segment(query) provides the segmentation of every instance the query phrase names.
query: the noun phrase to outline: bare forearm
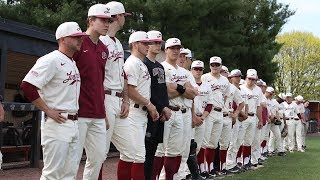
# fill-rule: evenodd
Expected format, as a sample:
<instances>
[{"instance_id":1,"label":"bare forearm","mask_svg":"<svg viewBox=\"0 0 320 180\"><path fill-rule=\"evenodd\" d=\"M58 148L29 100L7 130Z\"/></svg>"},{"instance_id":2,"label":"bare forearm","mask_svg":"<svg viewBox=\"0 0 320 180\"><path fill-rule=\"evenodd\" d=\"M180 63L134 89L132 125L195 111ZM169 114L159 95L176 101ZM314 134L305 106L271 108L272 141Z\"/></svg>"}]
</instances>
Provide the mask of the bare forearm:
<instances>
[{"instance_id":1,"label":"bare forearm","mask_svg":"<svg viewBox=\"0 0 320 180\"><path fill-rule=\"evenodd\" d=\"M139 94L137 90L136 91L135 86L129 85L128 86L128 97L136 103L138 104L147 105L150 101L150 100L145 98Z\"/></svg>"},{"instance_id":2,"label":"bare forearm","mask_svg":"<svg viewBox=\"0 0 320 180\"><path fill-rule=\"evenodd\" d=\"M235 112L234 113L238 115L240 113L244 106L244 102L243 102L239 104Z\"/></svg>"},{"instance_id":3,"label":"bare forearm","mask_svg":"<svg viewBox=\"0 0 320 180\"><path fill-rule=\"evenodd\" d=\"M37 98L36 100L32 101L32 105L33 104L39 109L42 111L46 112L45 113L50 109L47 105L43 100L41 97Z\"/></svg>"},{"instance_id":4,"label":"bare forearm","mask_svg":"<svg viewBox=\"0 0 320 180\"><path fill-rule=\"evenodd\" d=\"M258 106L257 109L257 113L256 111L257 115L257 116L260 122L262 122L262 110L261 106Z\"/></svg>"},{"instance_id":5,"label":"bare forearm","mask_svg":"<svg viewBox=\"0 0 320 180\"><path fill-rule=\"evenodd\" d=\"M191 87L192 88L186 88L185 92L181 95L184 95L182 96L188 99L194 99L196 95L196 93L195 89Z\"/></svg>"},{"instance_id":6,"label":"bare forearm","mask_svg":"<svg viewBox=\"0 0 320 180\"><path fill-rule=\"evenodd\" d=\"M123 101L128 102L129 101L128 92L128 81L126 80L124 80L123 96Z\"/></svg>"}]
</instances>

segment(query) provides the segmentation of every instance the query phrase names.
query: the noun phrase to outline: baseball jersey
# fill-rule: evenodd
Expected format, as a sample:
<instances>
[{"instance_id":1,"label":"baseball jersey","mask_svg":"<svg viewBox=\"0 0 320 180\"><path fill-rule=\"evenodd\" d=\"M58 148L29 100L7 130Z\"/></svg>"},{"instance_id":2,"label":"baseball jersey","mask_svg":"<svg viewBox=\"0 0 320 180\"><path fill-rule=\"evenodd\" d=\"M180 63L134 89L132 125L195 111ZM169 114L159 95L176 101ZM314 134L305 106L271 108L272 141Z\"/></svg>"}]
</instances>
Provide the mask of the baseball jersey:
<instances>
[{"instance_id":1,"label":"baseball jersey","mask_svg":"<svg viewBox=\"0 0 320 180\"><path fill-rule=\"evenodd\" d=\"M298 104L296 103L298 107L299 112L302 114L306 113L305 112L305 108L303 103ZM299 118L296 114L295 117L295 118Z\"/></svg>"},{"instance_id":2,"label":"baseball jersey","mask_svg":"<svg viewBox=\"0 0 320 180\"><path fill-rule=\"evenodd\" d=\"M276 114L279 108L279 103L274 99L266 99L266 103L269 115L274 115L272 116L276 117Z\"/></svg>"},{"instance_id":3,"label":"baseball jersey","mask_svg":"<svg viewBox=\"0 0 320 180\"><path fill-rule=\"evenodd\" d=\"M203 114L204 111L208 103L213 101L213 94L211 90L210 84L206 82L199 84L196 85L198 90L198 94L194 99L194 110L195 114Z\"/></svg>"},{"instance_id":4,"label":"baseball jersey","mask_svg":"<svg viewBox=\"0 0 320 180\"><path fill-rule=\"evenodd\" d=\"M230 90L227 96L224 106L224 112L233 112L233 108L232 106L234 101L237 105L238 105L243 102L245 101L242 98L240 90L235 86L234 85L230 83Z\"/></svg>"},{"instance_id":5,"label":"baseball jersey","mask_svg":"<svg viewBox=\"0 0 320 180\"><path fill-rule=\"evenodd\" d=\"M278 106L278 113L280 118L283 118L284 114L284 107L283 103L280 103Z\"/></svg>"},{"instance_id":6,"label":"baseball jersey","mask_svg":"<svg viewBox=\"0 0 320 180\"><path fill-rule=\"evenodd\" d=\"M74 60L75 60L80 73L81 81L80 93L79 102L79 117L94 118L104 119L106 116L104 104L104 97L105 97L103 84L104 80L105 68L106 61L108 57L108 50L104 44L99 40L97 44L94 44L89 37L83 37L83 40L80 51L74 54Z\"/></svg>"},{"instance_id":7,"label":"baseball jersey","mask_svg":"<svg viewBox=\"0 0 320 180\"><path fill-rule=\"evenodd\" d=\"M79 101L80 87L80 75L76 63L64 54L57 50L56 50L38 59L35 65L31 69L25 77L23 81L27 82L35 86L40 89L40 93L43 99L46 103L49 108L53 109L57 109L64 110L70 113L77 113L79 108L78 99Z\"/></svg>"},{"instance_id":8,"label":"baseball jersey","mask_svg":"<svg viewBox=\"0 0 320 180\"><path fill-rule=\"evenodd\" d=\"M122 91L124 86L124 76L123 72L124 58L124 51L122 45L119 40L115 37L111 38L107 35L105 36L100 36L100 40L107 46L109 53L105 68L104 89L114 90L118 91Z\"/></svg>"},{"instance_id":9,"label":"baseball jersey","mask_svg":"<svg viewBox=\"0 0 320 180\"><path fill-rule=\"evenodd\" d=\"M300 113L299 109L296 103L294 102L292 102L289 104L286 102L281 103L283 104L284 110L284 114L286 118L292 118L296 117L296 115Z\"/></svg>"},{"instance_id":10,"label":"baseball jersey","mask_svg":"<svg viewBox=\"0 0 320 180\"><path fill-rule=\"evenodd\" d=\"M263 94L261 90L258 86L254 86L253 89L249 89L246 85L247 84L244 84L239 87L243 90L244 90L248 100L248 113L252 113L256 114L257 108L261 103L262 102L262 98Z\"/></svg>"},{"instance_id":11,"label":"baseball jersey","mask_svg":"<svg viewBox=\"0 0 320 180\"><path fill-rule=\"evenodd\" d=\"M197 85L193 76L191 72L183 68L186 72L187 76L187 78L191 85L196 88L198 85ZM192 108L192 106L193 100L191 99L184 98L184 106L188 108Z\"/></svg>"},{"instance_id":12,"label":"baseball jersey","mask_svg":"<svg viewBox=\"0 0 320 180\"><path fill-rule=\"evenodd\" d=\"M213 92L213 102L212 100L213 107L219 108L223 108L224 106L224 97L228 95L230 87L230 84L227 78L223 76L220 75L220 77L218 79L212 76L211 73L207 73L201 76L201 81L203 82L207 82L210 84L212 92Z\"/></svg>"},{"instance_id":13,"label":"baseball jersey","mask_svg":"<svg viewBox=\"0 0 320 180\"><path fill-rule=\"evenodd\" d=\"M176 83L183 86L187 81L188 83L188 74L187 74L185 69L178 66L173 66L166 61L165 61L161 63L165 70L165 79L166 83ZM169 104L172 106L177 106L182 107L186 104L184 104L184 100L185 98L181 95L172 99L169 99Z\"/></svg>"},{"instance_id":14,"label":"baseball jersey","mask_svg":"<svg viewBox=\"0 0 320 180\"><path fill-rule=\"evenodd\" d=\"M147 67L143 62L143 61L136 57L132 55L130 55L124 64L124 70L127 76L128 81L128 85L130 85L135 86L138 93L143 97L149 100L151 95L151 78ZM131 98L130 100L132 107L135 103Z\"/></svg>"}]
</instances>

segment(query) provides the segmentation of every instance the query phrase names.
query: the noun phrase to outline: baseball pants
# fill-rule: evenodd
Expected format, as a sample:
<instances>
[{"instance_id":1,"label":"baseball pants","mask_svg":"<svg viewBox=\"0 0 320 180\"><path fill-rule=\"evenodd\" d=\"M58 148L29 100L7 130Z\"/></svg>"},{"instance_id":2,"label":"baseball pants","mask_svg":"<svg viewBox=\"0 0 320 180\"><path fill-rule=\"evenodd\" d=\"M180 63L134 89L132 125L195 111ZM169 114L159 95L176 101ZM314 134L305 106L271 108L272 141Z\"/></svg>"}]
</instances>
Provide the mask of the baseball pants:
<instances>
[{"instance_id":1,"label":"baseball pants","mask_svg":"<svg viewBox=\"0 0 320 180\"><path fill-rule=\"evenodd\" d=\"M186 173L187 165L187 161L189 156L190 150L191 137L192 129L192 117L191 108L187 108L187 109L186 113L183 113L183 141L181 142L184 142L182 147L180 148L182 149L181 156L181 160L179 168L177 175L177 179L183 179L185 178L187 174Z\"/></svg>"},{"instance_id":2,"label":"baseball pants","mask_svg":"<svg viewBox=\"0 0 320 180\"><path fill-rule=\"evenodd\" d=\"M289 149L291 151L295 150L294 149L295 140L295 136L294 136L296 133L296 138L298 151L301 150L302 150L302 140L301 129L302 124L300 120L299 120L289 119L291 120L287 120L288 131Z\"/></svg>"},{"instance_id":3,"label":"baseball pants","mask_svg":"<svg viewBox=\"0 0 320 180\"><path fill-rule=\"evenodd\" d=\"M110 141L113 141L112 142L120 153L121 154L120 159L122 160L126 160L128 156L129 158L131 152L130 151L131 148L128 149L127 146L130 142L130 134L128 133L131 127L130 128L130 123L128 119L123 119L119 116L121 111L122 99L116 96L109 95L105 95L105 103L106 113L109 124L109 128L107 131L106 152L106 158L110 148Z\"/></svg>"},{"instance_id":4,"label":"baseball pants","mask_svg":"<svg viewBox=\"0 0 320 180\"><path fill-rule=\"evenodd\" d=\"M261 153L266 153L268 150L268 146L266 146L268 143L270 135L270 131L271 123L268 123L268 122L262 127L261 132L260 140L261 138L261 143L264 141L265 141L264 147L262 147L262 144L261 145Z\"/></svg>"},{"instance_id":5,"label":"baseball pants","mask_svg":"<svg viewBox=\"0 0 320 180\"><path fill-rule=\"evenodd\" d=\"M78 169L77 156L77 144L79 140L79 135L78 122L76 121L68 120L64 123L60 124L49 117L41 122L41 143L43 151L43 159L44 165L40 179L40 180L53 179L62 179L71 180L76 179L77 173L74 169ZM68 113L62 113L62 115L67 114Z\"/></svg>"},{"instance_id":6,"label":"baseball pants","mask_svg":"<svg viewBox=\"0 0 320 180\"><path fill-rule=\"evenodd\" d=\"M306 136L308 129L309 122L308 124L308 122L305 124L304 125L301 121L302 129L301 127L302 133L302 146L305 146L305 142Z\"/></svg>"},{"instance_id":7,"label":"baseball pants","mask_svg":"<svg viewBox=\"0 0 320 180\"><path fill-rule=\"evenodd\" d=\"M83 180L97 180L99 175L100 170L106 156L106 126L105 119L87 118L80 117L78 121L79 129L79 140L77 148L77 164L79 164L83 153L83 148L85 148L87 158L83 175Z\"/></svg>"},{"instance_id":8,"label":"baseball pants","mask_svg":"<svg viewBox=\"0 0 320 180\"><path fill-rule=\"evenodd\" d=\"M239 128L238 139L238 140L244 147L244 148L248 147L247 149L243 151L243 165L245 165L249 163L251 151L250 151L249 147L251 147L253 143L253 139L254 140L257 127L257 118L254 114L254 116L248 116L248 118L246 120L242 121L242 128Z\"/></svg>"},{"instance_id":9,"label":"baseball pants","mask_svg":"<svg viewBox=\"0 0 320 180\"><path fill-rule=\"evenodd\" d=\"M220 170L226 169L226 161L227 151L230 143L232 132L232 121L231 117L227 116L226 116L224 117L223 118L223 125L221 135L219 142L220 148L219 156L220 162Z\"/></svg>"},{"instance_id":10,"label":"baseball pants","mask_svg":"<svg viewBox=\"0 0 320 180\"><path fill-rule=\"evenodd\" d=\"M276 125L273 123L272 122L270 129L271 130L270 137L268 144L269 144L268 148L270 152L272 152L276 150L278 152L284 152L283 145L281 138L282 138L281 135L280 126L284 123L281 123L281 125Z\"/></svg>"},{"instance_id":11,"label":"baseball pants","mask_svg":"<svg viewBox=\"0 0 320 180\"><path fill-rule=\"evenodd\" d=\"M240 130L240 127L242 130L242 122L241 122L237 119L235 123L232 128L232 134L229 147L227 152L226 167L228 169L230 169L236 166L237 164L236 160L237 156L237 153L241 144L243 143L238 140L238 134Z\"/></svg>"},{"instance_id":12,"label":"baseball pants","mask_svg":"<svg viewBox=\"0 0 320 180\"><path fill-rule=\"evenodd\" d=\"M261 129L258 129L257 126L258 122L258 118L256 118L256 128L254 136L254 139L252 144L251 155L251 163L253 164L257 164L258 162L258 160L261 156L261 135L265 136L263 135L265 134L261 134Z\"/></svg>"}]
</instances>

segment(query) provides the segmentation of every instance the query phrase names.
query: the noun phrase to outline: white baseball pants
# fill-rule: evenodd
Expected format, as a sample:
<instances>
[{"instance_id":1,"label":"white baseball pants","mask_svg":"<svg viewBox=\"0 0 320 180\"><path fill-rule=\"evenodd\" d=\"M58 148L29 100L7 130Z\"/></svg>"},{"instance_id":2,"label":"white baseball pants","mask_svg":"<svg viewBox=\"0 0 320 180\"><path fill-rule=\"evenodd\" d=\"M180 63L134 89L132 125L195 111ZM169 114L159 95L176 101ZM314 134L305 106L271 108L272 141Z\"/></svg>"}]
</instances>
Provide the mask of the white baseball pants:
<instances>
[{"instance_id":1,"label":"white baseball pants","mask_svg":"<svg viewBox=\"0 0 320 180\"><path fill-rule=\"evenodd\" d=\"M236 123L233 125L232 130L232 136L230 141L230 145L227 152L226 167L226 169L230 169L236 166L237 164L236 157L237 159L237 153L242 143L241 141L240 143L238 136L240 129L242 129L242 122L241 122L237 119Z\"/></svg>"},{"instance_id":2,"label":"white baseball pants","mask_svg":"<svg viewBox=\"0 0 320 180\"><path fill-rule=\"evenodd\" d=\"M271 130L270 137L268 144L269 144L268 147L269 151L272 152L276 150L276 152L284 152L281 134L280 128L283 123L280 125L276 125L273 123L272 122L270 129Z\"/></svg>"},{"instance_id":3,"label":"white baseball pants","mask_svg":"<svg viewBox=\"0 0 320 180\"><path fill-rule=\"evenodd\" d=\"M261 142L262 144L261 137L261 129L259 129L257 128L258 122L258 118L256 118L256 127L254 135L254 138L251 149L251 163L253 164L257 164L258 162L258 160L261 156Z\"/></svg>"},{"instance_id":4,"label":"white baseball pants","mask_svg":"<svg viewBox=\"0 0 320 180\"><path fill-rule=\"evenodd\" d=\"M215 149L218 147L218 143L220 139L223 125L223 113L212 110L206 119L205 133L204 137L203 146L205 148Z\"/></svg>"},{"instance_id":5,"label":"white baseball pants","mask_svg":"<svg viewBox=\"0 0 320 180\"><path fill-rule=\"evenodd\" d=\"M220 140L219 139L220 150L227 150L229 146L231 138L232 132L232 119L228 116L224 117L223 118L223 124Z\"/></svg>"},{"instance_id":6,"label":"white baseball pants","mask_svg":"<svg viewBox=\"0 0 320 180\"><path fill-rule=\"evenodd\" d=\"M287 120L288 131L289 145L289 150L294 150L295 139L294 135L296 134L297 147L299 151L300 150L302 149L302 140L301 129L302 124L300 120L296 120L292 119L291 120Z\"/></svg>"}]
</instances>

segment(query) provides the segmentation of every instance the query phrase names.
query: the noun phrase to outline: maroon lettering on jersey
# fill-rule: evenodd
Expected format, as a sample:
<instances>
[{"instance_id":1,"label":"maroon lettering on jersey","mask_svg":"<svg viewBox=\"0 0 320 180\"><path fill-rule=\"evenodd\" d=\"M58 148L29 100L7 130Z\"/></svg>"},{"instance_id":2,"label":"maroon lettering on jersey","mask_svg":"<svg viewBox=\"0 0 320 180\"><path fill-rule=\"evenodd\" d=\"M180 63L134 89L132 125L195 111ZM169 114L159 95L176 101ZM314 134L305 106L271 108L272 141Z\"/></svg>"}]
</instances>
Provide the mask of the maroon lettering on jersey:
<instances>
[{"instance_id":1,"label":"maroon lettering on jersey","mask_svg":"<svg viewBox=\"0 0 320 180\"><path fill-rule=\"evenodd\" d=\"M89 37L83 37L83 42L80 51L76 53L73 58L75 61L80 73L81 81L80 93L79 102L79 112L78 110L79 117L93 118L97 118L101 119L106 117L105 109L104 104L104 88L103 84L105 72L105 67L106 61L108 57L108 50L104 44L99 40L97 45L93 43Z\"/></svg>"}]
</instances>

